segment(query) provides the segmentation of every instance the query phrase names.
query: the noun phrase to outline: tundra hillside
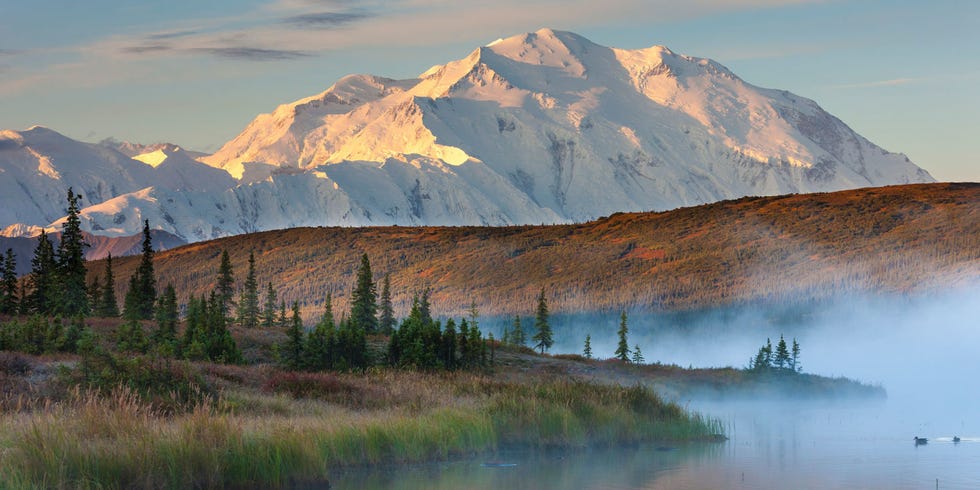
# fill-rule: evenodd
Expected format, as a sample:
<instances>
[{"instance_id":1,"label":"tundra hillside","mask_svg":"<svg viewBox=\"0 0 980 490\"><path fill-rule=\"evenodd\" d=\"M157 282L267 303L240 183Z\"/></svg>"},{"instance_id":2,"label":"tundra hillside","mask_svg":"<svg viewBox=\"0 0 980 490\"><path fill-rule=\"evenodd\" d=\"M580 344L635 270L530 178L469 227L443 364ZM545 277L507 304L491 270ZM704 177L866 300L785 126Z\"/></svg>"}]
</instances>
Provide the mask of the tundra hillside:
<instances>
[{"instance_id":1,"label":"tundra hillside","mask_svg":"<svg viewBox=\"0 0 980 490\"><path fill-rule=\"evenodd\" d=\"M440 227L300 228L250 234L197 243L159 253L156 260L159 283L180 285L183 293L199 295L209 290L222 250L228 250L237 270L243 270L250 251L255 251L258 284L275 283L285 302L299 301L304 316L315 315L328 291L340 309L349 303L348 290L362 252L370 256L377 272L390 274L395 310L401 315L410 307L412 291L428 285L443 314L462 315L474 302L484 316L522 312L543 288L550 292L553 312L614 311L624 308L676 310L760 301L788 301L818 299L856 292L885 293L924 293L942 287L964 286L980 276L980 183L941 183L869 188L829 193L747 198L658 213L625 213L577 225L498 227ZM129 277L140 259L131 256L113 261L119 277ZM90 277L103 268L99 261L89 265Z\"/></svg>"}]
</instances>

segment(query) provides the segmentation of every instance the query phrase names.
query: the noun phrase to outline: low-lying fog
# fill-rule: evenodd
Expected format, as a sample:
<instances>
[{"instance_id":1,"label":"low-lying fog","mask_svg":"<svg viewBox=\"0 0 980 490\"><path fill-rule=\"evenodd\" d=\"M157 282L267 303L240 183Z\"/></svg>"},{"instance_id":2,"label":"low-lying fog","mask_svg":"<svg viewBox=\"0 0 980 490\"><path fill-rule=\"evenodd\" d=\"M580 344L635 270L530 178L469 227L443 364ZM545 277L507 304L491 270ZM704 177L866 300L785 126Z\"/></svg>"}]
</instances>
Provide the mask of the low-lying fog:
<instances>
[{"instance_id":1,"label":"low-lying fog","mask_svg":"<svg viewBox=\"0 0 980 490\"><path fill-rule=\"evenodd\" d=\"M629 348L639 345L646 361L697 367L744 367L769 337L775 347L781 333L790 344L795 336L801 347L800 362L805 372L830 376L844 376L867 383L880 384L888 391L888 412L901 420L892 421L911 434L980 434L980 287L936 296L907 298L866 297L834 302L774 309L742 308L690 314L657 315L629 313ZM605 315L574 315L553 317L555 344L552 353L582 353L585 336L590 334L594 356L601 358L612 357L617 344L618 312ZM529 337L533 332L533 319L524 317L523 325ZM498 324L494 330L498 336L503 325Z\"/></svg>"}]
</instances>

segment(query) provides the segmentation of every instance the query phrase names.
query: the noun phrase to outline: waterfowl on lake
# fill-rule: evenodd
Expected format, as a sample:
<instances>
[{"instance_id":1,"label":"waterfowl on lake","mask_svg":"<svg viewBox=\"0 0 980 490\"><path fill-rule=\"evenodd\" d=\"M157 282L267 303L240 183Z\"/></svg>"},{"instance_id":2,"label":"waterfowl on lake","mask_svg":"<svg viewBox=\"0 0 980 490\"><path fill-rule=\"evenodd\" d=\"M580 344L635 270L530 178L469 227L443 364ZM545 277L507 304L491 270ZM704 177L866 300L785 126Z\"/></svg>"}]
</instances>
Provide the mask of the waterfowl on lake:
<instances>
[{"instance_id":1,"label":"waterfowl on lake","mask_svg":"<svg viewBox=\"0 0 980 490\"><path fill-rule=\"evenodd\" d=\"M954 436L953 438L953 442L955 443L959 443L961 440L959 436Z\"/></svg>"},{"instance_id":2,"label":"waterfowl on lake","mask_svg":"<svg viewBox=\"0 0 980 490\"><path fill-rule=\"evenodd\" d=\"M922 445L927 444L928 440L927 438L921 438L917 436L913 438L916 445Z\"/></svg>"}]
</instances>

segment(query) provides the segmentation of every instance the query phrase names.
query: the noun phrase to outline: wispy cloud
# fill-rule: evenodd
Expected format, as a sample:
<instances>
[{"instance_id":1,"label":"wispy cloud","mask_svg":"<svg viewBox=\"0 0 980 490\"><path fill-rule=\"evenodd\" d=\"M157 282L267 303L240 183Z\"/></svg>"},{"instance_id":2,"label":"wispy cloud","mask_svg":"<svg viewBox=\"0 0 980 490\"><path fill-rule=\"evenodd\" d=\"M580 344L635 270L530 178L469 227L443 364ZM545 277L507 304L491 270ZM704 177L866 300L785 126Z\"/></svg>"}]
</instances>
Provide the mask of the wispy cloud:
<instances>
[{"instance_id":1,"label":"wispy cloud","mask_svg":"<svg viewBox=\"0 0 980 490\"><path fill-rule=\"evenodd\" d=\"M131 54L138 54L156 53L173 50L171 46L164 44L145 44L143 45L129 46L121 48L121 51Z\"/></svg>"},{"instance_id":2,"label":"wispy cloud","mask_svg":"<svg viewBox=\"0 0 980 490\"><path fill-rule=\"evenodd\" d=\"M163 32L157 33L146 36L146 39L151 40L163 40L180 38L195 35L201 32L198 30L180 30L176 31Z\"/></svg>"},{"instance_id":3,"label":"wispy cloud","mask_svg":"<svg viewBox=\"0 0 980 490\"><path fill-rule=\"evenodd\" d=\"M370 16L364 13L354 12L317 12L292 16L282 19L282 23L301 28L327 29L340 27L354 22L369 18Z\"/></svg>"},{"instance_id":4,"label":"wispy cloud","mask_svg":"<svg viewBox=\"0 0 980 490\"><path fill-rule=\"evenodd\" d=\"M866 88L889 87L900 86L912 84L922 81L922 78L898 78L894 79L882 80L858 83L842 84L836 84L831 86L832 88L843 89L861 89Z\"/></svg>"},{"instance_id":5,"label":"wispy cloud","mask_svg":"<svg viewBox=\"0 0 980 490\"><path fill-rule=\"evenodd\" d=\"M295 59L310 56L310 54L302 51L294 50L283 50L248 47L223 47L221 48L194 48L195 50L223 58L253 61L271 61Z\"/></svg>"},{"instance_id":6,"label":"wispy cloud","mask_svg":"<svg viewBox=\"0 0 980 490\"><path fill-rule=\"evenodd\" d=\"M241 65L248 62L294 62L337 50L391 46L428 46L449 43L482 43L496 38L546 27L575 30L622 21L659 23L730 11L773 7L825 1L821 0L701 0L679 4L674 0L606 0L600 9L593 0L497 0L493 3L450 0L266 0L263 4L216 17L187 19L143 29L138 35L121 29L88 44L46 48L45 52L54 62L14 66L18 76L0 80L0 95L36 87L38 79L57 84L64 80L82 78L103 83L114 83L132 79L139 73L164 69L160 63L145 63L188 57L210 57ZM0 58L16 53L0 50Z\"/></svg>"}]
</instances>

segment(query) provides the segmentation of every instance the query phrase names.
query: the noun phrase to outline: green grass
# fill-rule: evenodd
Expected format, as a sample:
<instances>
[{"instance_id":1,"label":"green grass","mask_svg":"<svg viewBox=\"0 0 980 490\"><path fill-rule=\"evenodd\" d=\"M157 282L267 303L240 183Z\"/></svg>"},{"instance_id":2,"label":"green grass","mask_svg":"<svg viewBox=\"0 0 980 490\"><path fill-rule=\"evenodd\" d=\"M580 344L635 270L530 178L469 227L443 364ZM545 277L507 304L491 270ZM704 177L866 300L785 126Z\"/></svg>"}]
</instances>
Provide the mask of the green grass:
<instances>
[{"instance_id":1,"label":"green grass","mask_svg":"<svg viewBox=\"0 0 980 490\"><path fill-rule=\"evenodd\" d=\"M158 412L127 387L105 396L78 392L64 400L24 413L0 414L0 485L7 488L114 488L145 487L177 488L250 485L286 486L299 481L328 480L331 470L343 466L436 460L467 456L505 446L568 447L640 443L649 441L705 439L722 432L719 423L688 414L676 405L663 402L650 389L540 379L526 383L502 382L472 374L428 374L381 371L362 375L344 375L340 382L354 386L353 395L378 397L368 405L379 409L352 409L334 401L285 398L275 393L232 394L230 404L221 399L181 412ZM361 387L387 382L384 390L366 391ZM250 410L265 405L279 406L276 411ZM349 405L364 406L363 399Z\"/></svg>"}]
</instances>

